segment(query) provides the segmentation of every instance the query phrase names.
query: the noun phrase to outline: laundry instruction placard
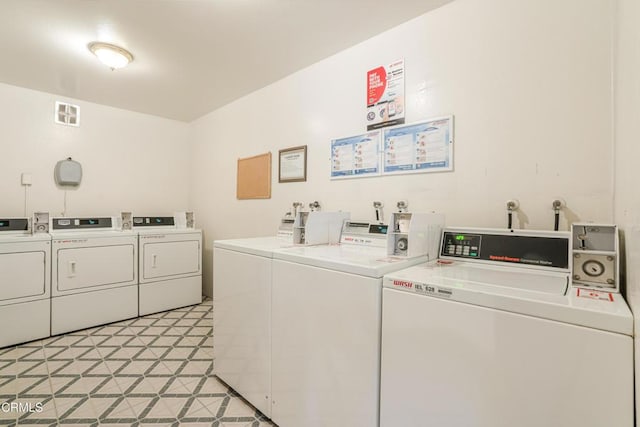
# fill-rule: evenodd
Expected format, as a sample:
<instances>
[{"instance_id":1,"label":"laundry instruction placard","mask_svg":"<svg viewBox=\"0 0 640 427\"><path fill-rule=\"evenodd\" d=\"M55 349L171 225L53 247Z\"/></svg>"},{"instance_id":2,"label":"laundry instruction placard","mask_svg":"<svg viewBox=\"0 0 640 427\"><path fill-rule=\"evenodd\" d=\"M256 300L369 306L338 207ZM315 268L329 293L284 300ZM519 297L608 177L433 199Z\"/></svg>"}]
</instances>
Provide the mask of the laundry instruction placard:
<instances>
[{"instance_id":1,"label":"laundry instruction placard","mask_svg":"<svg viewBox=\"0 0 640 427\"><path fill-rule=\"evenodd\" d=\"M405 105L404 98L405 84L404 59L393 61L390 65L376 67L367 72L367 108L366 112L367 130L372 130L395 125L403 124L405 120Z\"/></svg>"},{"instance_id":2,"label":"laundry instruction placard","mask_svg":"<svg viewBox=\"0 0 640 427\"><path fill-rule=\"evenodd\" d=\"M453 116L449 116L432 119L422 122L385 129L383 135L383 174L421 173L428 172L449 171L453 170Z\"/></svg>"},{"instance_id":3,"label":"laundry instruction placard","mask_svg":"<svg viewBox=\"0 0 640 427\"><path fill-rule=\"evenodd\" d=\"M380 131L372 131L364 134L342 138L333 139L331 142L331 179L350 178L380 175L381 170L380 163Z\"/></svg>"}]
</instances>

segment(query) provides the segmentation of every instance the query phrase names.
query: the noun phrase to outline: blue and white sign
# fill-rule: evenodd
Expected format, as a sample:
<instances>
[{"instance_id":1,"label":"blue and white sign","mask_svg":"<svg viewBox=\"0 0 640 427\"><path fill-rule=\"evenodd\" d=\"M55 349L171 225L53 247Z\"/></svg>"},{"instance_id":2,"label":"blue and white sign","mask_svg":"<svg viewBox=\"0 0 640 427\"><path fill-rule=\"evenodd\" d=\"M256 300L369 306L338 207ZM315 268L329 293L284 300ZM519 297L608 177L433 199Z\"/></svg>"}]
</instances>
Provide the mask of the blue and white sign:
<instances>
[{"instance_id":1,"label":"blue and white sign","mask_svg":"<svg viewBox=\"0 0 640 427\"><path fill-rule=\"evenodd\" d=\"M343 138L335 139L331 141L331 179L363 177L379 175L381 170L380 163L380 131L372 131L365 134Z\"/></svg>"},{"instance_id":2,"label":"blue and white sign","mask_svg":"<svg viewBox=\"0 0 640 427\"><path fill-rule=\"evenodd\" d=\"M435 172L453 170L453 115L417 123L389 128L384 131L383 144L383 174Z\"/></svg>"}]
</instances>

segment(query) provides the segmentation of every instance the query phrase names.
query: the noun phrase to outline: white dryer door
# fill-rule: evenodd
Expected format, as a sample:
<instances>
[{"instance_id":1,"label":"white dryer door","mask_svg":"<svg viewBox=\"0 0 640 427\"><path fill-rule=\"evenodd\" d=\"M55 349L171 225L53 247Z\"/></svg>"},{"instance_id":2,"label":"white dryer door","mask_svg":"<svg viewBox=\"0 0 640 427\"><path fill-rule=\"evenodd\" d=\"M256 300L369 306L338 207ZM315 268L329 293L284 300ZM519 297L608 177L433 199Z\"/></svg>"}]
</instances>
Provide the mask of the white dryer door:
<instances>
[{"instance_id":1,"label":"white dryer door","mask_svg":"<svg viewBox=\"0 0 640 427\"><path fill-rule=\"evenodd\" d=\"M46 291L46 251L29 251L31 252L4 253L0 253L0 301L9 301L41 295L45 295Z\"/></svg>"},{"instance_id":2,"label":"white dryer door","mask_svg":"<svg viewBox=\"0 0 640 427\"><path fill-rule=\"evenodd\" d=\"M185 241L165 241L142 244L143 270L142 279L150 280L148 279L170 278L188 275L195 275L200 274L201 269L200 262L200 240L187 240Z\"/></svg>"},{"instance_id":3,"label":"white dryer door","mask_svg":"<svg viewBox=\"0 0 640 427\"><path fill-rule=\"evenodd\" d=\"M128 244L121 245L58 249L57 254L57 291L62 292L112 285L123 285L135 283L135 256L134 245Z\"/></svg>"}]
</instances>

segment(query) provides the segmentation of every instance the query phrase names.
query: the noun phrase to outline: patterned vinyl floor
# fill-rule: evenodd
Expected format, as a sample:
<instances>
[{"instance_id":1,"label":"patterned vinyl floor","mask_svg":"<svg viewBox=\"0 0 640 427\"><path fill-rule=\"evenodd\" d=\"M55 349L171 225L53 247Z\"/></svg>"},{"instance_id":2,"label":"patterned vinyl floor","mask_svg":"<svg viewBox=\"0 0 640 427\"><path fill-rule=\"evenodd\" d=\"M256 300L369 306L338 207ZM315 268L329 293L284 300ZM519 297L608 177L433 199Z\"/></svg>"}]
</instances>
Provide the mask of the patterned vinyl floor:
<instances>
[{"instance_id":1,"label":"patterned vinyl floor","mask_svg":"<svg viewBox=\"0 0 640 427\"><path fill-rule=\"evenodd\" d=\"M0 425L149 426L273 426L265 417L212 374L212 301L206 299L202 304L80 331L18 346L0 349Z\"/></svg>"}]
</instances>

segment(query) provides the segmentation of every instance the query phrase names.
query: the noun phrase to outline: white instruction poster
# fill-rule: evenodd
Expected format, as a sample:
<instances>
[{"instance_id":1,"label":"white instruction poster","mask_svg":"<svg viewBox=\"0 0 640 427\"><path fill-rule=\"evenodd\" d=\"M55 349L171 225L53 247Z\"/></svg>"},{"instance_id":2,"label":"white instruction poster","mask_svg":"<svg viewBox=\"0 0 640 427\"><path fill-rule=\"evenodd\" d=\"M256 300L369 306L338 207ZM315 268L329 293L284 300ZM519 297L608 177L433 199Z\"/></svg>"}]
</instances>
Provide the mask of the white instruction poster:
<instances>
[{"instance_id":1,"label":"white instruction poster","mask_svg":"<svg viewBox=\"0 0 640 427\"><path fill-rule=\"evenodd\" d=\"M386 66L380 66L367 72L367 110L366 114L367 124L367 130L371 130L405 123L405 117L404 93L405 89L404 60L398 60Z\"/></svg>"},{"instance_id":2,"label":"white instruction poster","mask_svg":"<svg viewBox=\"0 0 640 427\"><path fill-rule=\"evenodd\" d=\"M362 177L376 175L380 174L380 131L374 131L359 135L331 140L331 179Z\"/></svg>"},{"instance_id":3,"label":"white instruction poster","mask_svg":"<svg viewBox=\"0 0 640 427\"><path fill-rule=\"evenodd\" d=\"M448 171L453 170L453 115L408 125L396 127L384 130L383 141L383 173L388 174Z\"/></svg>"}]
</instances>

